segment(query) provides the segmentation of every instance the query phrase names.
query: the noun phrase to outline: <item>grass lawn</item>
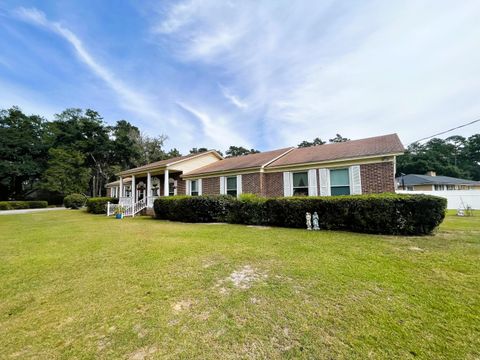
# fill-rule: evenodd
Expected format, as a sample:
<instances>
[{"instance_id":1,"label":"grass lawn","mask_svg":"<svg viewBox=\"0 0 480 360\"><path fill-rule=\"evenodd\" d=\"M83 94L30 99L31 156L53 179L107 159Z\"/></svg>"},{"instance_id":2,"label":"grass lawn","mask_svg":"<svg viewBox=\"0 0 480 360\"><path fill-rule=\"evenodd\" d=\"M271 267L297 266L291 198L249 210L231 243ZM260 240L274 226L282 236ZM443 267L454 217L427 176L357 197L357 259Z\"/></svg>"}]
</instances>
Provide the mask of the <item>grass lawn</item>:
<instances>
[{"instance_id":1,"label":"grass lawn","mask_svg":"<svg viewBox=\"0 0 480 360\"><path fill-rule=\"evenodd\" d=\"M125 358L129 359L168 358L174 359L203 358L228 359L244 358L407 359L480 359L480 212L471 218L447 217L438 234L427 237L393 237L337 232L308 232L304 230L248 227L239 225L189 224L165 222L143 217L119 220L72 210L0 216L0 358L39 359L70 358Z\"/></svg>"}]
</instances>

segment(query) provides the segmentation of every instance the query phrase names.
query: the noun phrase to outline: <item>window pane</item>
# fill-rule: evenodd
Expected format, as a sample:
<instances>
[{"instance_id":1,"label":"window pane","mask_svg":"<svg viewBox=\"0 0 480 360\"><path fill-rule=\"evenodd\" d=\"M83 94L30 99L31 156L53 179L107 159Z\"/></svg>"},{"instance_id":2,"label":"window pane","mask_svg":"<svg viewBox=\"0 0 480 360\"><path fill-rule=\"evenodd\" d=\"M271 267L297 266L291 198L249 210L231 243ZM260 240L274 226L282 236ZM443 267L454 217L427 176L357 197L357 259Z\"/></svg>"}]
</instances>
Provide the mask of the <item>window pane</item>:
<instances>
[{"instance_id":1,"label":"window pane","mask_svg":"<svg viewBox=\"0 0 480 360\"><path fill-rule=\"evenodd\" d=\"M193 196L198 196L198 191L192 191L191 194Z\"/></svg>"},{"instance_id":2,"label":"window pane","mask_svg":"<svg viewBox=\"0 0 480 360\"><path fill-rule=\"evenodd\" d=\"M349 184L349 170L347 169L336 169L334 170L330 170L330 176L331 186L348 186Z\"/></svg>"},{"instance_id":3,"label":"window pane","mask_svg":"<svg viewBox=\"0 0 480 360\"><path fill-rule=\"evenodd\" d=\"M232 177L227 177L227 190L235 190L236 193L237 184L237 180L236 176Z\"/></svg>"},{"instance_id":4,"label":"window pane","mask_svg":"<svg viewBox=\"0 0 480 360\"><path fill-rule=\"evenodd\" d=\"M293 196L308 196L308 188L304 188L306 187L302 188L294 188L293 192Z\"/></svg>"},{"instance_id":5,"label":"window pane","mask_svg":"<svg viewBox=\"0 0 480 360\"><path fill-rule=\"evenodd\" d=\"M339 187L332 187L331 190L331 194L332 196L339 195L350 195L350 187L348 186L341 186Z\"/></svg>"},{"instance_id":6,"label":"window pane","mask_svg":"<svg viewBox=\"0 0 480 360\"><path fill-rule=\"evenodd\" d=\"M306 172L303 172L299 173L293 173L293 187L308 187L308 173Z\"/></svg>"},{"instance_id":7,"label":"window pane","mask_svg":"<svg viewBox=\"0 0 480 360\"><path fill-rule=\"evenodd\" d=\"M235 197L237 196L237 191L235 190L227 190L227 194Z\"/></svg>"},{"instance_id":8,"label":"window pane","mask_svg":"<svg viewBox=\"0 0 480 360\"><path fill-rule=\"evenodd\" d=\"M197 180L192 180L191 183L191 192L194 193L192 192L196 192L198 191L197 187L198 183Z\"/></svg>"}]
</instances>

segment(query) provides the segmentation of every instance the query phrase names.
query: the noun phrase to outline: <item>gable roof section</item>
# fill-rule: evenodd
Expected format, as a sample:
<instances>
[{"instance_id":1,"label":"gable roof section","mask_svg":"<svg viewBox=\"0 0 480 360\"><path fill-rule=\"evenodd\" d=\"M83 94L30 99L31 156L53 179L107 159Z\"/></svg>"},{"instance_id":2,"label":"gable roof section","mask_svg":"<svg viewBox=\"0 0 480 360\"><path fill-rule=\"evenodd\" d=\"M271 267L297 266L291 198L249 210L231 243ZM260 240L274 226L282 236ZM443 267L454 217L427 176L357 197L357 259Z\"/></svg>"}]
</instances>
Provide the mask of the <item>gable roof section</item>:
<instances>
[{"instance_id":1,"label":"gable roof section","mask_svg":"<svg viewBox=\"0 0 480 360\"><path fill-rule=\"evenodd\" d=\"M167 166L175 164L193 158L202 156L206 154L212 153L216 155L220 160L224 158L218 154L216 150L210 150L205 152L176 157L147 164L139 167L126 170L118 173L117 175L127 175L159 168L166 168Z\"/></svg>"},{"instance_id":2,"label":"gable roof section","mask_svg":"<svg viewBox=\"0 0 480 360\"><path fill-rule=\"evenodd\" d=\"M270 168L308 163L319 163L321 162L377 156L382 156L399 154L403 154L405 150L397 134L390 134L381 136L349 141L341 143L336 143L320 145L306 148L297 148L268 165L266 168Z\"/></svg>"},{"instance_id":3,"label":"gable roof section","mask_svg":"<svg viewBox=\"0 0 480 360\"><path fill-rule=\"evenodd\" d=\"M182 176L186 177L197 175L232 171L236 170L253 169L260 168L266 165L292 150L295 148L291 147L289 148L285 148L259 153L227 158L209 165L196 169Z\"/></svg>"},{"instance_id":4,"label":"gable roof section","mask_svg":"<svg viewBox=\"0 0 480 360\"><path fill-rule=\"evenodd\" d=\"M407 175L403 176L403 181L405 186L420 185L475 185L480 186L480 182L476 181L469 180L444 176L435 176L412 174ZM402 182L402 178L398 176L397 181L400 185Z\"/></svg>"}]
</instances>

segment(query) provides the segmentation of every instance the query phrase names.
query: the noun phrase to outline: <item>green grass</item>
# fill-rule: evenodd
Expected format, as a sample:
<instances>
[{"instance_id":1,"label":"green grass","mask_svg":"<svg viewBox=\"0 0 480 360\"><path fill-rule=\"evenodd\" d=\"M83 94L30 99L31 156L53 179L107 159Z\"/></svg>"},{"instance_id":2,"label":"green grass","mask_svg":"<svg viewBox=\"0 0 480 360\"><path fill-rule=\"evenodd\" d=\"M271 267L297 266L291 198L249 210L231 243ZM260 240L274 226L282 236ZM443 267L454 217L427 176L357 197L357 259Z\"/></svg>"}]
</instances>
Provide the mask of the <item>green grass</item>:
<instances>
[{"instance_id":1,"label":"green grass","mask_svg":"<svg viewBox=\"0 0 480 360\"><path fill-rule=\"evenodd\" d=\"M65 211L0 216L0 358L39 359L148 358L204 358L227 359L245 358L406 359L479 359L480 352L480 213L471 218L458 218L450 214L436 235L427 237L391 237L341 232L309 232L295 229L261 228L232 225L184 224L153 220L145 217L119 220L71 210ZM253 277L249 288L236 287L230 278L231 274L243 270Z\"/></svg>"}]
</instances>

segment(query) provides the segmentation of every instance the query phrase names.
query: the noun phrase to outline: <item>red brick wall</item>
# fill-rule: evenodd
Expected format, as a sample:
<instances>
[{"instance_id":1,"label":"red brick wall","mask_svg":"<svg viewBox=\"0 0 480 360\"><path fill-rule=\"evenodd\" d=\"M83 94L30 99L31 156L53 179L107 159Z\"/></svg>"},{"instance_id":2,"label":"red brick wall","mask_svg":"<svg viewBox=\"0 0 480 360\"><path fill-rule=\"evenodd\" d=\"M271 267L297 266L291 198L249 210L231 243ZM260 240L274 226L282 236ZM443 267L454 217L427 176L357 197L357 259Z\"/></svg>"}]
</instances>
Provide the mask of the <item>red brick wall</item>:
<instances>
[{"instance_id":1,"label":"red brick wall","mask_svg":"<svg viewBox=\"0 0 480 360\"><path fill-rule=\"evenodd\" d=\"M242 192L245 193L249 193L258 195L262 195L261 180L261 175L263 175L264 174L256 173L251 173L249 174L243 174L242 177Z\"/></svg>"},{"instance_id":2,"label":"red brick wall","mask_svg":"<svg viewBox=\"0 0 480 360\"><path fill-rule=\"evenodd\" d=\"M185 195L186 193L186 185L185 180L181 179L180 177L181 173L174 173L170 175L170 177L177 181L177 195Z\"/></svg>"},{"instance_id":3,"label":"red brick wall","mask_svg":"<svg viewBox=\"0 0 480 360\"><path fill-rule=\"evenodd\" d=\"M216 195L220 194L220 178L218 177L213 177L209 178L203 178L202 181L202 195Z\"/></svg>"},{"instance_id":4,"label":"red brick wall","mask_svg":"<svg viewBox=\"0 0 480 360\"><path fill-rule=\"evenodd\" d=\"M277 173L265 173L263 182L264 188L263 192L266 197L278 197L284 195L283 182L283 175L282 171Z\"/></svg>"},{"instance_id":5,"label":"red brick wall","mask_svg":"<svg viewBox=\"0 0 480 360\"><path fill-rule=\"evenodd\" d=\"M362 193L366 194L388 192L395 192L394 173L394 166L393 162L387 162L368 164L364 164L360 165L361 173Z\"/></svg>"}]
</instances>

